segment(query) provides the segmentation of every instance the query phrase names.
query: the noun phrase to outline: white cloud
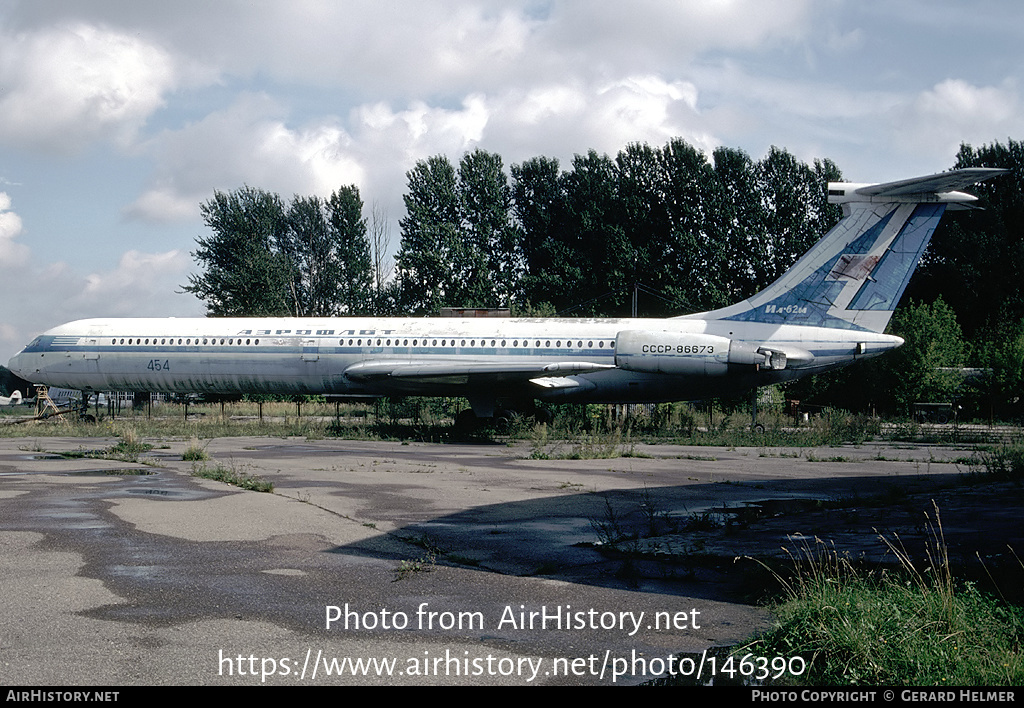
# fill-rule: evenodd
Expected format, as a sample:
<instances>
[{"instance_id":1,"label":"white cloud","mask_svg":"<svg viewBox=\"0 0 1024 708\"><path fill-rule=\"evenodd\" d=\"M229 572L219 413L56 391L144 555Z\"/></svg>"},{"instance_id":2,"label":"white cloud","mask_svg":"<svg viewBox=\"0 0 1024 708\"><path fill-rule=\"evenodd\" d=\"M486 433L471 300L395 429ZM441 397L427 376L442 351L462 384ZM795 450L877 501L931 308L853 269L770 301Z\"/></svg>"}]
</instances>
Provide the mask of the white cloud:
<instances>
[{"instance_id":1,"label":"white cloud","mask_svg":"<svg viewBox=\"0 0 1024 708\"><path fill-rule=\"evenodd\" d=\"M812 20L817 4L806 0L767 3L756 0L714 0L699 2L665 2L661 0L635 0L631 2L594 2L590 0L573 0L552 5L550 21L540 30L545 36L547 50L553 53L578 53L578 65L611 66L633 72L657 67L679 66L706 51L757 49L770 45L790 45L805 38L812 30Z\"/></svg>"},{"instance_id":2,"label":"white cloud","mask_svg":"<svg viewBox=\"0 0 1024 708\"><path fill-rule=\"evenodd\" d=\"M290 127L285 120L285 112L277 103L262 95L244 95L227 109L209 114L203 120L176 131L167 131L150 141L144 149L155 157L158 163L153 184L125 211L129 217L155 221L171 221L198 216L200 203L209 198L215 189L234 190L246 184L276 192L287 198L294 194L328 194L345 184L361 184L364 170L352 155L350 138L334 119L324 118L298 128Z\"/></svg>"},{"instance_id":3,"label":"white cloud","mask_svg":"<svg viewBox=\"0 0 1024 708\"><path fill-rule=\"evenodd\" d=\"M322 118L300 128L289 125L283 108L265 96L245 95L232 106L178 131L167 131L151 141L146 150L158 160L157 178L126 212L134 218L163 221L196 217L199 202L207 200L214 189L231 190L246 184L279 193L286 198L294 194L328 194L345 183L359 186L365 199L382 201L390 211L400 212L406 172L419 160L441 153L455 161L477 145L498 153L511 163L541 154L568 159L591 148L613 153L631 141L646 141L658 144L678 135L709 151L719 144L706 129L697 109L698 93L694 84L646 74L600 83L548 83L526 91L512 89L491 95L472 93L454 107L432 105L420 99L399 110L382 101L357 106L349 113L347 130L337 118Z\"/></svg>"},{"instance_id":4,"label":"white cloud","mask_svg":"<svg viewBox=\"0 0 1024 708\"><path fill-rule=\"evenodd\" d=\"M160 253L147 253L131 250L122 254L112 268L83 275L71 269L66 263L60 262L29 268L18 278L0 278L0 301L20 303L19 307L6 310L0 334L0 363L6 363L7 359L39 333L64 322L85 318L114 316L131 317L202 316L204 308L191 294L179 294L180 286L186 282L193 265L187 252L176 250ZM48 284L36 297L25 298L26 282Z\"/></svg>"},{"instance_id":5,"label":"white cloud","mask_svg":"<svg viewBox=\"0 0 1024 708\"><path fill-rule=\"evenodd\" d=\"M961 143L978 143L1005 140L1006 136L1019 135L1024 128L1023 107L1015 83L1008 81L996 86L976 86L959 79L948 79L918 94L907 104L894 111L893 120L894 138L900 150L918 152L932 151L949 160L955 155Z\"/></svg>"},{"instance_id":6,"label":"white cloud","mask_svg":"<svg viewBox=\"0 0 1024 708\"><path fill-rule=\"evenodd\" d=\"M163 94L176 84L173 63L165 51L135 36L83 23L48 28L35 32L0 37L0 81L5 89L0 98L0 140L25 142L54 151L75 151L89 141L101 138L127 143L148 117L163 104Z\"/></svg>"},{"instance_id":7,"label":"white cloud","mask_svg":"<svg viewBox=\"0 0 1024 708\"><path fill-rule=\"evenodd\" d=\"M108 271L88 274L82 281L75 294L68 299L68 306L81 312L114 316L168 316L168 294L177 291L186 280L192 264L189 254L182 251L174 250L162 253L144 253L134 250L130 250L121 255L116 267Z\"/></svg>"},{"instance_id":8,"label":"white cloud","mask_svg":"<svg viewBox=\"0 0 1024 708\"><path fill-rule=\"evenodd\" d=\"M5 192L0 192L0 271L7 271L6 277L10 277L11 272L21 268L28 263L30 251L28 247L15 241L22 231L22 222L20 216L11 210L11 199Z\"/></svg>"},{"instance_id":9,"label":"white cloud","mask_svg":"<svg viewBox=\"0 0 1024 708\"><path fill-rule=\"evenodd\" d=\"M224 80L256 78L282 84L321 87L344 87L378 95L383 91L390 97L449 89L455 84L463 91L483 77L506 77L517 61L527 54L533 21L526 10L533 2L518 2L505 6L487 1L421 0L414 2L384 2L368 0L249 3L237 0L213 3L184 1L159 7L145 3L94 5L87 12L111 26L143 27L152 36L156 36L179 57L187 57L202 67L213 68ZM36 12L30 19L37 24L54 21Z\"/></svg>"},{"instance_id":10,"label":"white cloud","mask_svg":"<svg viewBox=\"0 0 1024 708\"><path fill-rule=\"evenodd\" d=\"M43 28L84 16L98 26L124 28L125 35L140 30L169 52L180 72L188 63L199 67L205 82L255 79L296 86L338 88L359 93L360 99L408 102L415 96L489 94L539 81L606 80L617 75L676 70L703 51L751 50L769 46L787 46L813 35L813 19L821 13L820 4L805 0L703 0L699 2L562 0L540 3L535 0L423 0L399 2L368 0L248 3L240 0L213 3L184 0L174 4L129 3L45 4L40 9L18 8L23 21Z\"/></svg>"}]
</instances>

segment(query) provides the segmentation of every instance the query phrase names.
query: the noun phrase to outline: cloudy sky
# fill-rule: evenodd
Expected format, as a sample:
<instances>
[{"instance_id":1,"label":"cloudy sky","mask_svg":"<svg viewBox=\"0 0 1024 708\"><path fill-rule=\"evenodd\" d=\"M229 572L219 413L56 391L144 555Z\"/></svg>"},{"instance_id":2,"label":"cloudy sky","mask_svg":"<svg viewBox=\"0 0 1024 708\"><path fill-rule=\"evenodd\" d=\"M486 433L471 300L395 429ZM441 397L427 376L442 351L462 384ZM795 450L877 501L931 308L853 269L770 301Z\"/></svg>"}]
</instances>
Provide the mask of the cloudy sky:
<instances>
[{"instance_id":1,"label":"cloudy sky","mask_svg":"<svg viewBox=\"0 0 1024 708\"><path fill-rule=\"evenodd\" d=\"M82 316L201 316L202 304L177 291L193 269L194 237L205 233L197 207L215 191L251 185L283 194L328 194L340 185L356 183L367 205L377 203L395 222L401 216L405 174L417 160L443 152L454 161L476 146L501 154L509 165L540 154L567 161L590 148L613 155L628 142L662 143L676 135L709 152L720 144L743 149L756 159L776 144L804 160L831 157L851 181L886 181L948 169L961 142L978 144L1024 138L1024 2L1004 1L730 0L532 0L498 2L445 0L144 2L123 0L0 0L0 338L0 363L42 330Z\"/></svg>"}]
</instances>

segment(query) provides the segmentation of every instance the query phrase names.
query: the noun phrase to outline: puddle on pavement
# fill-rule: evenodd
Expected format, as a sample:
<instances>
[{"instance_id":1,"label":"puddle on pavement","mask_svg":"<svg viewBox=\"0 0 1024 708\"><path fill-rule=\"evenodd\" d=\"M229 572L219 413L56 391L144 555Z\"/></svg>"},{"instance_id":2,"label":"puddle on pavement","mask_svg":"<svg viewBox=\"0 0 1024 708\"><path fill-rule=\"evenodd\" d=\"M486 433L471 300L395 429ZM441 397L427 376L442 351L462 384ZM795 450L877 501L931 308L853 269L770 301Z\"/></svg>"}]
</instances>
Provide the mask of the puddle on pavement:
<instances>
[{"instance_id":1,"label":"puddle on pavement","mask_svg":"<svg viewBox=\"0 0 1024 708\"><path fill-rule=\"evenodd\" d=\"M147 476L157 474L155 470L150 469L128 468L123 468L119 469L109 469L83 470L65 473L69 476Z\"/></svg>"}]
</instances>

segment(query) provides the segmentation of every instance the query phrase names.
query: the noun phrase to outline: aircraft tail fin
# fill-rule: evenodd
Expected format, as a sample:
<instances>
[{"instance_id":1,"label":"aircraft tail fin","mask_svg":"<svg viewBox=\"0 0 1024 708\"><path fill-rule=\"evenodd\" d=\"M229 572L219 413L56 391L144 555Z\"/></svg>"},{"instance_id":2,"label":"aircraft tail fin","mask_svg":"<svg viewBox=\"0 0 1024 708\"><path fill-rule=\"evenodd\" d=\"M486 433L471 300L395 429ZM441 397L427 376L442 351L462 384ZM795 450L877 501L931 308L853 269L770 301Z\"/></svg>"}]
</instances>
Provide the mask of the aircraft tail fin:
<instances>
[{"instance_id":1,"label":"aircraft tail fin","mask_svg":"<svg viewBox=\"0 0 1024 708\"><path fill-rule=\"evenodd\" d=\"M738 304L693 316L700 318L855 329L883 332L946 208L968 208L977 198L958 190L1008 171L994 168L969 168L894 182L875 184L829 183L828 202L843 205L843 218L791 268L769 287Z\"/></svg>"}]
</instances>

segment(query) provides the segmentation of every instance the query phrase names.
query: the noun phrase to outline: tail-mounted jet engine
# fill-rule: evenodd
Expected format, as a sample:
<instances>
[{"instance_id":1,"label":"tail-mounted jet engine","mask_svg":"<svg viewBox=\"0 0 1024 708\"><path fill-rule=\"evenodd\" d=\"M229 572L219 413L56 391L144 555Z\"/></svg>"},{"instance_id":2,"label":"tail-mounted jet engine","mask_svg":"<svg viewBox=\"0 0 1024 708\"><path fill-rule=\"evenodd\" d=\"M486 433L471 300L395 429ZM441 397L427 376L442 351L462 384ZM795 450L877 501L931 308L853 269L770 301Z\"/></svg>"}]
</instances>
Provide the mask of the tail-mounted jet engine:
<instances>
[{"instance_id":1,"label":"tail-mounted jet engine","mask_svg":"<svg viewBox=\"0 0 1024 708\"><path fill-rule=\"evenodd\" d=\"M802 350L789 352L714 335L663 331L630 330L618 332L616 339L616 365L623 369L639 372L709 376L721 376L729 372L731 366L753 366L760 369L775 370L785 369L792 360L792 365L803 366L813 360L813 355Z\"/></svg>"}]
</instances>

